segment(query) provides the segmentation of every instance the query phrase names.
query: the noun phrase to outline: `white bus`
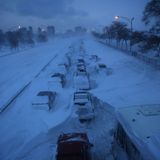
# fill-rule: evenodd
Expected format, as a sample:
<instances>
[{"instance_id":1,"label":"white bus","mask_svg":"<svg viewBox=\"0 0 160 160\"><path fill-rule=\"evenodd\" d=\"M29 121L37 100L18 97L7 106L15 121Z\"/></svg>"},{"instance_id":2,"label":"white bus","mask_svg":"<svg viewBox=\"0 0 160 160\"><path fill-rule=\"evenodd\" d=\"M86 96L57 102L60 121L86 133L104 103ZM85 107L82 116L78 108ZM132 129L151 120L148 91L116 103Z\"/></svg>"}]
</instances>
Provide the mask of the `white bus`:
<instances>
[{"instance_id":1,"label":"white bus","mask_svg":"<svg viewBox=\"0 0 160 160\"><path fill-rule=\"evenodd\" d=\"M160 160L160 104L156 104L158 105L146 105L132 106L123 108L119 108L116 112L117 120L118 118L118 123L116 131L114 137L113 150L114 159L118 159L116 160L122 159L122 155L123 156L123 160L127 159L132 160ZM120 150L126 154L121 154Z\"/></svg>"}]
</instances>

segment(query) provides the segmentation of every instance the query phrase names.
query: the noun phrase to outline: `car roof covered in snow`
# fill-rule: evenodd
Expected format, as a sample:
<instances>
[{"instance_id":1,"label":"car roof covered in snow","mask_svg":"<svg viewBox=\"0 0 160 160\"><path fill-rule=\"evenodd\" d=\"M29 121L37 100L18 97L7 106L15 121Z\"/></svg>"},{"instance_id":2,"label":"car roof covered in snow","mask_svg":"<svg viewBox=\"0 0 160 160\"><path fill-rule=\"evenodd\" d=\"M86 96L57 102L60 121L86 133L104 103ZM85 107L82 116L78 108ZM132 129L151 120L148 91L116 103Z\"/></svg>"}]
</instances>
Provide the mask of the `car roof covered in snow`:
<instances>
[{"instance_id":1,"label":"car roof covered in snow","mask_svg":"<svg viewBox=\"0 0 160 160\"><path fill-rule=\"evenodd\" d=\"M160 156L159 152L156 152L156 148L158 150L160 150L160 125L158 125L156 124L160 122L160 104L157 104L153 105L142 105L126 107L117 109L117 118L124 129L130 138L133 142L140 150L140 151L145 152L144 154L148 153L152 155L153 155L154 159L158 159L155 157L160 157ZM143 151L140 149L145 148ZM143 144L143 148L142 146Z\"/></svg>"},{"instance_id":2,"label":"car roof covered in snow","mask_svg":"<svg viewBox=\"0 0 160 160\"><path fill-rule=\"evenodd\" d=\"M68 134L63 134L59 136L58 141L58 142L62 142L77 141L84 141L88 142L88 137L86 133L66 133Z\"/></svg>"},{"instance_id":3,"label":"car roof covered in snow","mask_svg":"<svg viewBox=\"0 0 160 160\"><path fill-rule=\"evenodd\" d=\"M38 92L38 93L34 98L32 101L32 104L36 104L34 105L39 104L45 104L43 103L47 104L49 103L49 101L50 97L55 97L56 96L56 92L48 91L42 91Z\"/></svg>"}]
</instances>

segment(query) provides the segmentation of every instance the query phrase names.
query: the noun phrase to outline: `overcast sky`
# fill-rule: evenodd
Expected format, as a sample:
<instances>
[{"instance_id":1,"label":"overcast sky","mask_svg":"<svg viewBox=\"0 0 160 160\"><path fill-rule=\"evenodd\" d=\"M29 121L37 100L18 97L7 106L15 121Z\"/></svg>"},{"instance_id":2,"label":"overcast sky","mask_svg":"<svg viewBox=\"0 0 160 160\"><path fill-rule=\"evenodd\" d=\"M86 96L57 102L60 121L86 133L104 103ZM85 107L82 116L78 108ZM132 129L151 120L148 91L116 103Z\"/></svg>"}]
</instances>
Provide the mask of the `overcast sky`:
<instances>
[{"instance_id":1,"label":"overcast sky","mask_svg":"<svg viewBox=\"0 0 160 160\"><path fill-rule=\"evenodd\" d=\"M115 15L125 16L130 18L134 17L135 19L133 24L135 29L145 29L144 25L141 21L144 8L146 4L149 0L0 0L0 28L6 30L15 28L19 25L26 26L30 25L34 27L41 26L39 27L44 27L48 25L55 25L56 30L63 31L70 28L74 28L74 26L81 25L89 29L96 28L100 28L103 26L111 24L114 19ZM121 19L122 21L126 20Z\"/></svg>"}]
</instances>

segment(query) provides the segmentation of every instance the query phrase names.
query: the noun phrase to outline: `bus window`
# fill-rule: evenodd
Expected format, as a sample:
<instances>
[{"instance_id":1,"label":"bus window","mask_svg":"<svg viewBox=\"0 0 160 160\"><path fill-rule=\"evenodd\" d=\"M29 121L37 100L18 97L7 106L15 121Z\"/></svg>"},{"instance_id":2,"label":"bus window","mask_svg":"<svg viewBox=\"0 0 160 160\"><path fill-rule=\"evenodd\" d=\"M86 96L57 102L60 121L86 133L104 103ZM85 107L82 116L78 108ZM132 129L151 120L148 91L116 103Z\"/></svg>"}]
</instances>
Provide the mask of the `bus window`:
<instances>
[{"instance_id":1,"label":"bus window","mask_svg":"<svg viewBox=\"0 0 160 160\"><path fill-rule=\"evenodd\" d=\"M117 142L119 146L123 148L123 149L127 154L129 159L132 160L142 160L142 158L139 151L137 149L128 136L121 125L119 124L118 123L117 129L116 136L115 134L116 138L115 136Z\"/></svg>"}]
</instances>

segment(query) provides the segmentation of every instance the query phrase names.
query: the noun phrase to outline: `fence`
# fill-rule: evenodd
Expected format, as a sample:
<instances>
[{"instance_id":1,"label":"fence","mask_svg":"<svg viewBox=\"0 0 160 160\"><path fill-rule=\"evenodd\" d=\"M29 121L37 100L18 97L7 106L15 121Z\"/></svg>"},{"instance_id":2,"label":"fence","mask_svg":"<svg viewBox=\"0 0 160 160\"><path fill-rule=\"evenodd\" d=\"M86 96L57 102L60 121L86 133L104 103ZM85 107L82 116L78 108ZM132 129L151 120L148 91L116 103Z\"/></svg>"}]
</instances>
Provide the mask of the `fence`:
<instances>
[{"instance_id":1,"label":"fence","mask_svg":"<svg viewBox=\"0 0 160 160\"><path fill-rule=\"evenodd\" d=\"M119 48L118 48L114 45L108 43L104 40L100 40L98 39L99 42L110 47L123 52L127 54L137 58L148 64L153 65L151 66L158 68L156 69L160 69L160 59L148 56L143 54L139 52L131 51L125 49Z\"/></svg>"}]
</instances>

